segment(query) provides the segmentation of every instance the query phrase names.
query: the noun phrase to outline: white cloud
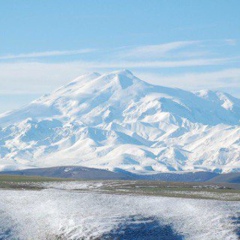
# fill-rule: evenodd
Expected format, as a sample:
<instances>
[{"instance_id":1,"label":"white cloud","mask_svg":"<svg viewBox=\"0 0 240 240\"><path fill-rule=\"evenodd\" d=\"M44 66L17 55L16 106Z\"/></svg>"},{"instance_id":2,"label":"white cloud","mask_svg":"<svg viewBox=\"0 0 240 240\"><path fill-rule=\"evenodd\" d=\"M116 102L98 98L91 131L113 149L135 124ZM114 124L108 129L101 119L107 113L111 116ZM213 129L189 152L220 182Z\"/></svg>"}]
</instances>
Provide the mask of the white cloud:
<instances>
[{"instance_id":1,"label":"white cloud","mask_svg":"<svg viewBox=\"0 0 240 240\"><path fill-rule=\"evenodd\" d=\"M8 55L0 56L0 59L3 60L13 59L26 58L34 58L45 57L62 56L73 55L77 55L81 54L88 53L95 51L94 49L81 49L83 50L65 51L52 51L40 52L26 53L14 55L10 54Z\"/></svg>"},{"instance_id":2,"label":"white cloud","mask_svg":"<svg viewBox=\"0 0 240 240\"><path fill-rule=\"evenodd\" d=\"M20 94L29 94L27 93L42 94L47 93L64 84L86 71L86 69L82 69L77 63L49 63L27 62L22 63L4 63L0 64L0 93L3 94L11 93Z\"/></svg>"},{"instance_id":3,"label":"white cloud","mask_svg":"<svg viewBox=\"0 0 240 240\"><path fill-rule=\"evenodd\" d=\"M15 55L10 55L0 56L3 61L0 64L0 94L24 94L28 93L39 94L47 93L64 84L83 73L95 71L106 72L125 68L132 70L138 75L144 79L150 79L151 82L157 84L190 89L209 88L223 88L227 89L232 88L239 89L240 96L239 69L233 67L239 61L240 57L215 57L221 54L216 54L214 58L206 57L209 49L205 49L206 41L179 41L164 44L154 45L147 45L139 47L127 47L95 52L95 61L83 61L51 63L38 62L34 62L28 58L32 58L71 55L89 53L97 50L91 49L85 49L73 51L59 51L39 52ZM212 72L202 72L211 66L215 66L223 68L232 68L230 69ZM171 69L171 73L168 76L156 74L157 69ZM237 40L231 39L218 40L226 45L234 44ZM179 57L177 59L173 57L164 60L161 56L168 55L170 53ZM189 67L197 69L195 70L201 73L189 73ZM173 75L176 71L175 68L185 72L185 73ZM14 61L3 62L10 59ZM138 58L131 58L130 56L135 56ZM193 46L195 51L191 51ZM122 57L118 56L122 53ZM19 59L23 60L20 63Z\"/></svg>"},{"instance_id":4,"label":"white cloud","mask_svg":"<svg viewBox=\"0 0 240 240\"><path fill-rule=\"evenodd\" d=\"M225 42L227 45L234 46L237 44L237 40L235 39L226 39Z\"/></svg>"},{"instance_id":5,"label":"white cloud","mask_svg":"<svg viewBox=\"0 0 240 240\"><path fill-rule=\"evenodd\" d=\"M31 63L10 63L0 64L0 94L25 94L29 93L34 94L41 94L48 93L78 76L84 73L99 70L101 73L123 68L128 68L133 69L133 72L142 79L154 84L180 88L192 90L196 90L204 88L215 89L233 89L238 92L240 97L240 68L232 68L219 71L198 73L194 72L190 73L164 75L150 72L150 68L151 64L144 66L144 63L138 64L128 64L130 63L120 64L95 63L77 62L48 64L46 63L41 63L33 62ZM173 66L173 63L167 65Z\"/></svg>"},{"instance_id":6,"label":"white cloud","mask_svg":"<svg viewBox=\"0 0 240 240\"><path fill-rule=\"evenodd\" d=\"M226 91L223 89L227 89L231 93L240 98L240 68L231 68L217 71L209 72L196 73L192 72L188 73L171 75L166 76L159 74L155 73L155 74L148 72L138 72L138 76L153 84L174 87L182 88L188 90L192 90L209 89Z\"/></svg>"},{"instance_id":7,"label":"white cloud","mask_svg":"<svg viewBox=\"0 0 240 240\"><path fill-rule=\"evenodd\" d=\"M124 59L134 58L135 59L148 59L168 57L172 58L173 57L187 57L206 56L215 50L216 46L218 49L220 45L234 46L238 43L236 39L222 39L220 40L208 40L202 41L198 40L192 41L178 41L160 44L152 45L146 45L135 47L127 47L118 49L119 51L117 55L118 56Z\"/></svg>"},{"instance_id":8,"label":"white cloud","mask_svg":"<svg viewBox=\"0 0 240 240\"><path fill-rule=\"evenodd\" d=\"M173 68L182 67L203 66L209 66L226 64L227 63L236 61L240 58L238 57L234 58L209 58L191 59L187 60L169 61L121 61L101 62L86 62L83 64L87 67L88 66L94 68Z\"/></svg>"},{"instance_id":9,"label":"white cloud","mask_svg":"<svg viewBox=\"0 0 240 240\"><path fill-rule=\"evenodd\" d=\"M118 55L124 58L132 57L139 58L145 58L162 57L166 55L168 53L174 50L180 49L185 47L198 44L201 41L178 41L176 42L172 42L163 44L153 45L146 45L137 47L133 47L124 49L121 49L121 53Z\"/></svg>"}]
</instances>

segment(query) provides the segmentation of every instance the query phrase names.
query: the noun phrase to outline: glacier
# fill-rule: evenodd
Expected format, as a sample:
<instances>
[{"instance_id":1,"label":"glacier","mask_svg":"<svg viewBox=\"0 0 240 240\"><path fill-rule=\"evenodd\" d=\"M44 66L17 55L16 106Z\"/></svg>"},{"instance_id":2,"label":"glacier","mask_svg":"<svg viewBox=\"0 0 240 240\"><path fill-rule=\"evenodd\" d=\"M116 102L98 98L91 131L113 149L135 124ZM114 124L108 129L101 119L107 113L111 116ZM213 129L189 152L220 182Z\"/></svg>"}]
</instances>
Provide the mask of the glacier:
<instances>
[{"instance_id":1,"label":"glacier","mask_svg":"<svg viewBox=\"0 0 240 240\"><path fill-rule=\"evenodd\" d=\"M213 171L222 173L240 171L240 100L224 92L205 90L192 92L179 89L152 85L136 77L128 69L104 74L94 73L82 75L66 85L49 94L43 96L20 109L0 114L0 171L39 167L62 166L81 166L99 168L117 172L126 171L139 174L153 174L161 172L172 172Z\"/></svg>"}]
</instances>

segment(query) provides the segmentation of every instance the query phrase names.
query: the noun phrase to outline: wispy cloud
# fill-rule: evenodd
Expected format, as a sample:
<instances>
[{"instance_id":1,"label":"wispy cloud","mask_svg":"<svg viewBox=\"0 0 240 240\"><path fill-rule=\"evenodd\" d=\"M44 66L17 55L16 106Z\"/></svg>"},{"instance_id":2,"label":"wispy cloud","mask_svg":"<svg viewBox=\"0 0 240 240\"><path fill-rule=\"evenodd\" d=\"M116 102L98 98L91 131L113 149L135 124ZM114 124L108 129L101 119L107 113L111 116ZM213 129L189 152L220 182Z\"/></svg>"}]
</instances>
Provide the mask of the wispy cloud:
<instances>
[{"instance_id":1,"label":"wispy cloud","mask_svg":"<svg viewBox=\"0 0 240 240\"><path fill-rule=\"evenodd\" d=\"M225 42L227 44L230 46L235 46L237 44L237 40L235 39L226 39Z\"/></svg>"},{"instance_id":2,"label":"wispy cloud","mask_svg":"<svg viewBox=\"0 0 240 240\"><path fill-rule=\"evenodd\" d=\"M230 88L240 95L240 68L228 68L224 65L225 69L216 71L188 72L187 68L185 73L177 74L173 72L165 75L155 72L159 69L152 69L148 66L143 67L144 63L139 65L135 64L129 65L129 63L124 64L116 63L112 65L105 63L93 62L89 63L83 62L53 63L26 62L22 63L4 63L0 64L0 94L24 94L28 93L41 94L47 93L64 84L82 74L87 72L100 71L101 73L123 68L130 68L139 77L153 84L173 87L177 87L185 89L196 90L204 88L215 89L224 89L222 88L230 89ZM200 64L198 61L194 64ZM208 64L205 61L204 64Z\"/></svg>"},{"instance_id":3,"label":"wispy cloud","mask_svg":"<svg viewBox=\"0 0 240 240\"><path fill-rule=\"evenodd\" d=\"M220 52L219 51L219 47L224 48L231 46L237 46L237 39L221 39L219 40L208 40L202 41L198 40L192 41L179 41L157 44L154 45L132 46L115 49L112 53L113 57L118 57L123 60L137 60L137 61L149 59L153 60L172 59L183 59L187 60L195 57L208 57L213 55L218 56Z\"/></svg>"},{"instance_id":4,"label":"wispy cloud","mask_svg":"<svg viewBox=\"0 0 240 240\"><path fill-rule=\"evenodd\" d=\"M227 64L227 63L239 61L240 57L234 57L232 58L202 58L185 60L171 61L116 61L106 62L102 61L96 62L79 62L79 64L86 68L94 68L98 69L105 68L176 68L191 67L210 66Z\"/></svg>"},{"instance_id":5,"label":"wispy cloud","mask_svg":"<svg viewBox=\"0 0 240 240\"><path fill-rule=\"evenodd\" d=\"M222 90L227 89L235 93L237 92L240 97L240 68L227 68L229 69L218 70L218 71L196 73L198 72L188 72L181 74L163 75L158 73L154 73L145 71L139 72L139 76L144 79L154 84L159 85L164 85L166 86L182 88L190 90L211 89L218 89Z\"/></svg>"},{"instance_id":6,"label":"wispy cloud","mask_svg":"<svg viewBox=\"0 0 240 240\"><path fill-rule=\"evenodd\" d=\"M158 57L158 58L166 56L166 54L172 51L184 48L189 46L198 44L201 41L175 41L177 42L172 42L168 43L153 45L147 45L122 49L120 56L127 58L130 57L143 58Z\"/></svg>"},{"instance_id":7,"label":"wispy cloud","mask_svg":"<svg viewBox=\"0 0 240 240\"><path fill-rule=\"evenodd\" d=\"M62 56L73 55L77 55L86 53L90 53L95 51L95 49L80 49L82 50L66 51L55 51L37 52L28 53L18 54L12 54L0 56L0 59L3 60L14 59L18 59L23 58L21 59L28 58L34 58L47 57Z\"/></svg>"},{"instance_id":8,"label":"wispy cloud","mask_svg":"<svg viewBox=\"0 0 240 240\"><path fill-rule=\"evenodd\" d=\"M12 93L16 94L31 93L38 94L47 93L64 84L83 73L95 71L106 72L125 68L131 70L143 79L155 84L183 88L187 88L192 90L203 88L218 88L233 89L240 95L240 67L239 62L240 56L236 56L234 44L238 44L235 39L225 39L217 41L181 41L155 45L149 45L134 47L126 47L103 50L85 49L73 51L54 51L0 56L0 94L7 94ZM74 55L87 53L91 54L90 58L84 57L85 60L67 61L54 63L39 61L38 58L43 57ZM211 54L214 50L214 44L218 50L220 45L227 48L222 53L217 51L217 54ZM12 59L12 61L4 61L4 60ZM228 49L232 50L230 55Z\"/></svg>"}]
</instances>

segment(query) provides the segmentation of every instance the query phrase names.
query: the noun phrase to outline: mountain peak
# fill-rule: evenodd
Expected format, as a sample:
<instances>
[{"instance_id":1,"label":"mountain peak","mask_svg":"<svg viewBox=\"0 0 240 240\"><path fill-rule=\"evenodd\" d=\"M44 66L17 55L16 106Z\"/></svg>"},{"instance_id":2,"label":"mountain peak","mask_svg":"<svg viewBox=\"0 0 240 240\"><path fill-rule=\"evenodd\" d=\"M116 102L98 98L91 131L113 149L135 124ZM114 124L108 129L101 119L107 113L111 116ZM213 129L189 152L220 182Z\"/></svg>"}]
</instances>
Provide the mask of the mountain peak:
<instances>
[{"instance_id":1,"label":"mountain peak","mask_svg":"<svg viewBox=\"0 0 240 240\"><path fill-rule=\"evenodd\" d=\"M21 168L66 165L79 165L91 167L127 170L131 172L154 173L164 171L193 171L197 170L220 171L234 171L240 168L239 160L240 134L239 122L240 118L240 100L219 92L205 92L193 93L182 90L156 86L148 84L134 76L129 70L122 70L103 74L95 73L85 74L80 76L51 94L45 96L23 108L0 116L0 169L10 165Z\"/></svg>"},{"instance_id":2,"label":"mountain peak","mask_svg":"<svg viewBox=\"0 0 240 240\"><path fill-rule=\"evenodd\" d=\"M86 82L93 79L97 78L101 76L101 74L97 72L89 72L91 73L86 73L79 76L69 83L67 84L69 85L80 82Z\"/></svg>"},{"instance_id":3,"label":"mountain peak","mask_svg":"<svg viewBox=\"0 0 240 240\"><path fill-rule=\"evenodd\" d=\"M130 70L126 69L121 69L123 70L120 70L112 72L113 73L117 74L118 75L124 75L129 77L134 76L132 72Z\"/></svg>"},{"instance_id":4,"label":"mountain peak","mask_svg":"<svg viewBox=\"0 0 240 240\"><path fill-rule=\"evenodd\" d=\"M123 90L124 89L125 89L132 85L133 85L133 79L136 77L128 70L124 70L126 69L114 72L117 76L116 80L117 84L119 84Z\"/></svg>"}]
</instances>

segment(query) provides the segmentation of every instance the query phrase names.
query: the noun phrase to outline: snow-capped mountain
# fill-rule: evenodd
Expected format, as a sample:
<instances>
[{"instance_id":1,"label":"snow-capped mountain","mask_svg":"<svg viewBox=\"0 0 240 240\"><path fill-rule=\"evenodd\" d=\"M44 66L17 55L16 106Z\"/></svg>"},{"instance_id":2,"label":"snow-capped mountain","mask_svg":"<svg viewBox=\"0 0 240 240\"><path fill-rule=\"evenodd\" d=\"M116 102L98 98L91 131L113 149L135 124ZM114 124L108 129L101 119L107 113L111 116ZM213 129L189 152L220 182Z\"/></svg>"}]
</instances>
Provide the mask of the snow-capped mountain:
<instances>
[{"instance_id":1,"label":"snow-capped mountain","mask_svg":"<svg viewBox=\"0 0 240 240\"><path fill-rule=\"evenodd\" d=\"M36 100L21 109L0 115L0 170L67 165L75 165L107 169L117 171L125 170L131 172L148 174L152 173L172 171L198 171L202 170L223 172L240 171L240 100L226 93L211 91L190 92L179 89L151 85L137 78L129 70L125 70L102 75L95 73L83 75L52 93Z\"/></svg>"}]
</instances>

